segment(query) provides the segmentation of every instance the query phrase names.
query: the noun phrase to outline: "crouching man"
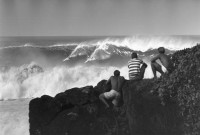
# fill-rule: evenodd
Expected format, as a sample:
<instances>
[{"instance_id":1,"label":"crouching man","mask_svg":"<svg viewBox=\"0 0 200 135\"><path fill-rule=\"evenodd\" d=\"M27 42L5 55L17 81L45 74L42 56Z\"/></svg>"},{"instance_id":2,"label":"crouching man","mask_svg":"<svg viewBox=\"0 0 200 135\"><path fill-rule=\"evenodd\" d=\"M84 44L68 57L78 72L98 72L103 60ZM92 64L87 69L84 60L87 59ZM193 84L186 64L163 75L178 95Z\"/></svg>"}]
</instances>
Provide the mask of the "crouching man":
<instances>
[{"instance_id":1,"label":"crouching man","mask_svg":"<svg viewBox=\"0 0 200 135\"><path fill-rule=\"evenodd\" d=\"M125 78L122 76L120 76L120 72L119 70L115 70L114 72L114 76L112 76L107 80L106 84L112 83L111 84L111 90L108 92L107 92L100 94L99 98L106 106L106 108L109 108L110 107L106 100L107 99L112 99L112 102L114 106L118 106L118 103L121 97L121 92L124 81L125 83Z\"/></svg>"}]
</instances>

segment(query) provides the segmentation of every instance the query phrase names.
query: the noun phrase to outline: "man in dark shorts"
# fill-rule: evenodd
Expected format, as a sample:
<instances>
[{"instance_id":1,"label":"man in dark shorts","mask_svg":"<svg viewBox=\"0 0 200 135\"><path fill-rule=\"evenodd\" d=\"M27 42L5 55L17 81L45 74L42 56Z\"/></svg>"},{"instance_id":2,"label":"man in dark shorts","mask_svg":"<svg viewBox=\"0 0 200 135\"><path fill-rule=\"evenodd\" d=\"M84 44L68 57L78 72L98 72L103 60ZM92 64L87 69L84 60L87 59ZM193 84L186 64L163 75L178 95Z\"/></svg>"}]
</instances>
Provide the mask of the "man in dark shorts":
<instances>
[{"instance_id":1,"label":"man in dark shorts","mask_svg":"<svg viewBox=\"0 0 200 135\"><path fill-rule=\"evenodd\" d=\"M100 94L99 98L106 106L106 108L109 108L109 104L107 103L106 99L112 99L112 102L114 106L118 106L118 103L121 97L120 91L121 91L123 84L125 81L124 77L122 76L120 76L120 71L116 70L114 72L114 76L111 76L107 82L106 82L107 84L111 83L111 87L112 87L110 91L108 92L107 92Z\"/></svg>"},{"instance_id":2,"label":"man in dark shorts","mask_svg":"<svg viewBox=\"0 0 200 135\"><path fill-rule=\"evenodd\" d=\"M166 73L171 73L173 68L172 69L172 65L173 67L172 62L169 56L165 54L165 50L164 47L159 47L158 50L159 54L153 58L152 57L151 64L152 69L154 76L154 78L157 78L156 73L157 70L162 76L164 73L160 64L156 63L158 62L155 61L159 59L162 64L166 69Z\"/></svg>"}]
</instances>

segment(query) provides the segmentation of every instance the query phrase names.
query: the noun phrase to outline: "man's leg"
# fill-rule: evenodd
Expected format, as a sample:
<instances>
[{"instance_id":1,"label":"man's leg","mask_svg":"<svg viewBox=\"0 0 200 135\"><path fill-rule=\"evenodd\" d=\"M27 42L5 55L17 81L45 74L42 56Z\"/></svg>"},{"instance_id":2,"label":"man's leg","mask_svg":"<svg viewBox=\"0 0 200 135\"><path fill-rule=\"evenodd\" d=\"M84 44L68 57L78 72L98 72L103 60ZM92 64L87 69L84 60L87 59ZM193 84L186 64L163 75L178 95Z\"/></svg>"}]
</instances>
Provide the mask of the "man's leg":
<instances>
[{"instance_id":1,"label":"man's leg","mask_svg":"<svg viewBox=\"0 0 200 135\"><path fill-rule=\"evenodd\" d=\"M121 98L120 94L116 94L115 97L112 102L115 107L118 107L119 106L120 96Z\"/></svg>"},{"instance_id":2,"label":"man's leg","mask_svg":"<svg viewBox=\"0 0 200 135\"><path fill-rule=\"evenodd\" d=\"M157 78L156 73L156 71L160 72L163 76L164 72L162 71L162 67L156 62L152 62L151 65L154 76L154 78Z\"/></svg>"},{"instance_id":3,"label":"man's leg","mask_svg":"<svg viewBox=\"0 0 200 135\"><path fill-rule=\"evenodd\" d=\"M106 98L103 92L101 95L100 93L99 99L105 104L108 109L109 107L109 105L105 99Z\"/></svg>"},{"instance_id":4,"label":"man's leg","mask_svg":"<svg viewBox=\"0 0 200 135\"><path fill-rule=\"evenodd\" d=\"M144 74L147 67L147 64L145 63L141 66L139 76L135 78L138 78L135 80L142 80L144 78Z\"/></svg>"}]
</instances>

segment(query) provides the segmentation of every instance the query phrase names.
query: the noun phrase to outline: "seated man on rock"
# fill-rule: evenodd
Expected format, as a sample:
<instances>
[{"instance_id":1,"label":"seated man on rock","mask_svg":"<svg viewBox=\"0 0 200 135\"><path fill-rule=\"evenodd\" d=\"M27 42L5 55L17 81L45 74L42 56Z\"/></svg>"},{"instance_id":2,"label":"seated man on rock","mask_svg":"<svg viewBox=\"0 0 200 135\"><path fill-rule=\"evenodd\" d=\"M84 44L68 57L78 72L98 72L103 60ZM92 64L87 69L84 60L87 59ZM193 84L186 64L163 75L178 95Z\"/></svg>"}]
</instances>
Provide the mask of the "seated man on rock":
<instances>
[{"instance_id":1,"label":"seated man on rock","mask_svg":"<svg viewBox=\"0 0 200 135\"><path fill-rule=\"evenodd\" d=\"M128 61L129 75L129 80L141 80L143 79L145 70L147 66L147 64L142 61L142 60L138 58L137 53L133 52L131 56L132 59Z\"/></svg>"},{"instance_id":2,"label":"seated man on rock","mask_svg":"<svg viewBox=\"0 0 200 135\"><path fill-rule=\"evenodd\" d=\"M158 50L159 54L153 58L152 57L151 64L152 70L154 75L154 79L155 79L157 78L156 73L157 70L162 76L164 73L160 64L157 63L156 60L160 60L160 61L166 70L166 73L171 73L172 71L172 62L169 56L165 54L165 50L164 47L159 47Z\"/></svg>"},{"instance_id":3,"label":"seated man on rock","mask_svg":"<svg viewBox=\"0 0 200 135\"><path fill-rule=\"evenodd\" d=\"M106 106L106 108L109 108L110 107L106 100L107 99L112 99L112 102L114 106L118 106L119 101L121 97L121 91L124 81L125 83L125 78L122 76L120 76L120 72L119 70L115 70L114 72L114 76L112 76L108 79L110 80L107 80L106 84L107 84L111 83L111 90L108 92L107 92L100 94L99 98Z\"/></svg>"}]
</instances>

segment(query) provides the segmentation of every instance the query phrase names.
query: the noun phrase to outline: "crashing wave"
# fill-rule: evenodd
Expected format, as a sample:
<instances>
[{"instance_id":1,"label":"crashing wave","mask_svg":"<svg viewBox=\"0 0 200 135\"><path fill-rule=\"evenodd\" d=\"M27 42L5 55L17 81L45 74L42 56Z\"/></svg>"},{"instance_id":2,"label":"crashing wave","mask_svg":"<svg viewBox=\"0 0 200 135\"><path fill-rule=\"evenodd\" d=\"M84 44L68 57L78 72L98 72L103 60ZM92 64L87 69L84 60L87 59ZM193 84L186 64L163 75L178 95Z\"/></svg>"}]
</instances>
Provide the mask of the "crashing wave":
<instances>
[{"instance_id":1,"label":"crashing wave","mask_svg":"<svg viewBox=\"0 0 200 135\"><path fill-rule=\"evenodd\" d=\"M195 44L200 40L195 40L191 38L185 38L182 36L128 36L130 37L118 38L109 37L102 40L100 40L93 44L99 45L103 45L110 44L114 45L118 47L126 47L136 51L140 51L144 52L150 49L150 48L155 49L162 46L165 47L170 50L178 50L186 48L193 46L197 45Z\"/></svg>"},{"instance_id":2,"label":"crashing wave","mask_svg":"<svg viewBox=\"0 0 200 135\"><path fill-rule=\"evenodd\" d=\"M21 83L29 77L36 74L43 72L44 72L43 68L36 64L37 63L32 62L31 64L27 65L25 65L19 68L19 73L15 76L17 76L17 80Z\"/></svg>"},{"instance_id":3,"label":"crashing wave","mask_svg":"<svg viewBox=\"0 0 200 135\"><path fill-rule=\"evenodd\" d=\"M195 39L191 37L187 38L185 38L182 36L134 36L130 37L107 37L103 39L93 40L92 39L82 42L72 43L65 41L67 42L61 42L59 43L57 42L47 46L42 44L38 45L40 43L25 43L24 45L18 46L9 46L1 48L0 49L1 52L3 49L13 48L10 50L5 50L9 53L3 53L6 55L11 52L12 54L12 51L17 51L13 49L14 48L20 48L20 49L16 49L20 52L16 54L19 54L21 51L23 55L31 54L40 54L46 58L49 58L49 56L54 56L59 59L60 62L65 61L67 61L77 57L82 59L83 58L87 62L97 60L103 60L108 59L113 55L118 55L123 57L125 56L129 56L130 52L133 51L143 52L139 54L139 55L143 55L142 53L146 53L148 51L152 49L156 49L161 46L163 46L170 50L178 50L194 46L199 39ZM25 51L30 51L30 53L24 53L22 52L27 52ZM31 59L30 61L35 61L35 59ZM32 52L31 48L34 48L33 52ZM21 55L16 55L20 58ZM25 50L21 50L24 48L25 48ZM32 57L32 55L29 56Z\"/></svg>"},{"instance_id":4,"label":"crashing wave","mask_svg":"<svg viewBox=\"0 0 200 135\"><path fill-rule=\"evenodd\" d=\"M38 48L42 49L57 50L66 50L67 49L72 50L78 45L74 43L75 44L58 44L46 46L40 45L36 45L32 43L25 43L24 45L14 46L12 46L0 47L1 50L5 49L9 49L22 48Z\"/></svg>"},{"instance_id":5,"label":"crashing wave","mask_svg":"<svg viewBox=\"0 0 200 135\"><path fill-rule=\"evenodd\" d=\"M70 56L63 60L65 61L70 59L71 58L87 55L87 59L86 62L96 60L103 60L109 58L110 58L110 56L114 54L122 56L128 56L131 51L136 51L141 52L139 55L143 55L142 53L152 53L151 50L155 51L155 49L162 46L169 50L173 50L174 51L190 47L196 45L195 41L191 39L185 39L180 36L133 36L131 37L118 38L110 37L104 39L93 42L86 42L78 44L76 48L72 52ZM97 47L92 49L91 48L95 46ZM93 50L92 54L91 50Z\"/></svg>"},{"instance_id":6,"label":"crashing wave","mask_svg":"<svg viewBox=\"0 0 200 135\"><path fill-rule=\"evenodd\" d=\"M88 41L74 43L68 42L67 41L63 43L56 43L52 45L45 46L41 45L36 45L33 43L25 43L24 45L18 46L13 46L1 47L0 49L6 48L19 47L39 47L52 48L50 47L57 48L55 47L68 48L69 46L73 46L92 45L96 45L98 46L103 45L110 44L114 45L118 47L125 47L130 48L130 49L144 52L151 48L154 49L155 49L161 46L167 47L167 49L172 50L178 50L191 47L191 46L195 46L199 41L199 39L195 39L191 36L141 36L137 35L139 36L135 36L117 37L105 37L104 39L94 40L86 40Z\"/></svg>"},{"instance_id":7,"label":"crashing wave","mask_svg":"<svg viewBox=\"0 0 200 135\"><path fill-rule=\"evenodd\" d=\"M0 95L0 99L4 100L13 99L23 98L32 97L31 93L32 92L27 90L28 87L32 87L29 85L25 85L26 80L27 80L36 76L44 72L43 68L41 67L37 64L33 62L32 63L18 67L10 67L5 71L1 71L0 74L0 89L1 87Z\"/></svg>"},{"instance_id":8,"label":"crashing wave","mask_svg":"<svg viewBox=\"0 0 200 135\"><path fill-rule=\"evenodd\" d=\"M86 61L87 62L97 60L102 60L110 58L113 55L118 55L123 57L127 57L130 56L130 55L133 50L130 49L125 47L118 47L114 45L108 44L105 44L98 46L91 55Z\"/></svg>"},{"instance_id":9,"label":"crashing wave","mask_svg":"<svg viewBox=\"0 0 200 135\"><path fill-rule=\"evenodd\" d=\"M90 57L90 56L95 49L97 47L93 45L81 44L77 46L67 58L62 61L70 60L70 58L72 58L80 56L85 56Z\"/></svg>"}]
</instances>

